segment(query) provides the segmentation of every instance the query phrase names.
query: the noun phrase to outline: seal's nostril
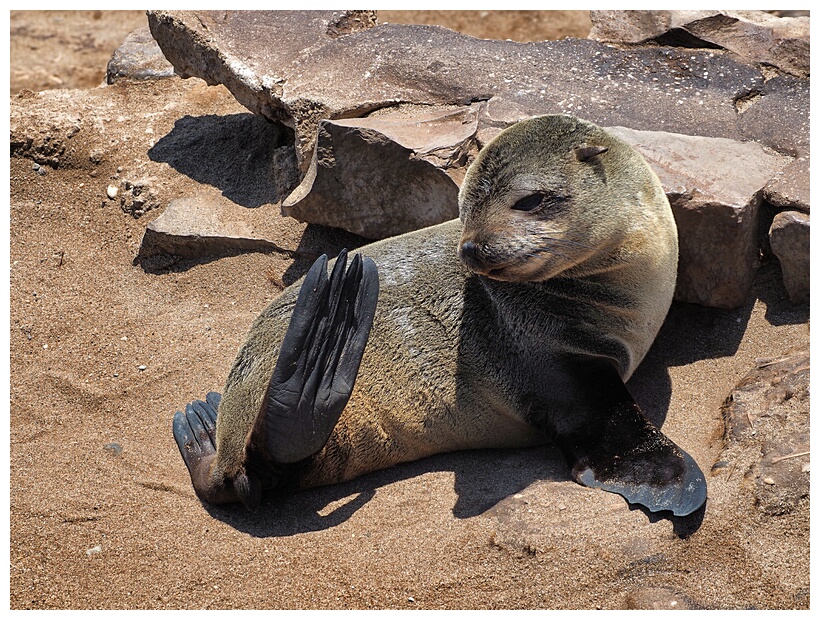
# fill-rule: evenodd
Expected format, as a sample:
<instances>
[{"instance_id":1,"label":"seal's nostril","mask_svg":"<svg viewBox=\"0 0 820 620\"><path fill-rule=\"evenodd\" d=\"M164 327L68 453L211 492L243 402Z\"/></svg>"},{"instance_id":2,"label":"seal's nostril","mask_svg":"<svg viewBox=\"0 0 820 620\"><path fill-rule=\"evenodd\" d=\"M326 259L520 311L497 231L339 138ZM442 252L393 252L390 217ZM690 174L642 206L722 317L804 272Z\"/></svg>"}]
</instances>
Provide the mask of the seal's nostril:
<instances>
[{"instance_id":1,"label":"seal's nostril","mask_svg":"<svg viewBox=\"0 0 820 620\"><path fill-rule=\"evenodd\" d=\"M461 245L461 252L462 258L469 259L475 259L477 252L477 247L475 243L471 240L466 240Z\"/></svg>"}]
</instances>

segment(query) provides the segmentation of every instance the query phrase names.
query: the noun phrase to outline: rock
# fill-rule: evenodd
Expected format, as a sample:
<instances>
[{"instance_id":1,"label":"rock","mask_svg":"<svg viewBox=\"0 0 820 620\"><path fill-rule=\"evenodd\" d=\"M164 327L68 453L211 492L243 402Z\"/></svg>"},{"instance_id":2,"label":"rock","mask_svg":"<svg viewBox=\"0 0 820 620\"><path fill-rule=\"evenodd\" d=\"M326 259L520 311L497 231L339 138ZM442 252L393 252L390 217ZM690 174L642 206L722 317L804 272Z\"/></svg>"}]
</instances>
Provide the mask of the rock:
<instances>
[{"instance_id":1,"label":"rock","mask_svg":"<svg viewBox=\"0 0 820 620\"><path fill-rule=\"evenodd\" d=\"M152 179L140 179L133 182L127 179L123 179L120 184L123 190L120 196L120 206L123 212L130 214L135 218L138 218L150 211L159 207L160 205L156 190L151 186Z\"/></svg>"},{"instance_id":2,"label":"rock","mask_svg":"<svg viewBox=\"0 0 820 620\"><path fill-rule=\"evenodd\" d=\"M284 68L293 65L309 79L319 79L310 66L319 51L316 47L317 40L334 41L376 24L374 11L208 11L202 12L156 12L149 15L149 26L162 51L182 77L201 77L211 84L224 84L240 102L253 112L296 128L297 150L300 156L310 154L320 118L335 117L325 113L326 106L333 103L312 102L302 96L282 101L286 86L290 92L290 76ZM367 111L367 104L362 104L361 112ZM200 65L203 60L210 68ZM206 56L197 53L201 48ZM347 86L355 89L355 82ZM194 41L185 35L194 35ZM327 92L333 96L333 88Z\"/></svg>"},{"instance_id":3,"label":"rock","mask_svg":"<svg viewBox=\"0 0 820 620\"><path fill-rule=\"evenodd\" d=\"M764 199L769 203L781 209L794 210L808 214L810 209L810 158L808 156L798 158L772 179L764 189Z\"/></svg>"},{"instance_id":4,"label":"rock","mask_svg":"<svg viewBox=\"0 0 820 620\"><path fill-rule=\"evenodd\" d=\"M47 165L56 169L61 163L74 149L71 140L83 127L82 114L75 110L58 113L44 109L40 106L28 104L19 106L14 104L10 109L10 156L27 157L42 166ZM15 99L35 99L44 95L34 94L29 91L22 91ZM63 98L68 99L68 91L59 91L65 94Z\"/></svg>"},{"instance_id":5,"label":"rock","mask_svg":"<svg viewBox=\"0 0 820 620\"><path fill-rule=\"evenodd\" d=\"M792 161L789 157L771 153L756 143L743 143L721 138L705 138L658 132L642 132L620 127L607 128L613 134L625 140L639 151L658 175L670 201L679 231L680 255L675 299L713 307L734 308L746 302L758 266L758 210L763 186Z\"/></svg>"},{"instance_id":6,"label":"rock","mask_svg":"<svg viewBox=\"0 0 820 620\"><path fill-rule=\"evenodd\" d=\"M234 253L242 251L273 251L290 252L256 233L243 217L240 208L201 197L173 199L160 216L148 224L139 250L138 259L142 261L161 255L170 255L192 258Z\"/></svg>"},{"instance_id":7,"label":"rock","mask_svg":"<svg viewBox=\"0 0 820 620\"><path fill-rule=\"evenodd\" d=\"M790 299L794 303L805 303L809 302L810 282L810 216L793 210L779 213L775 216L769 231L769 237L772 251L779 260L782 271L784 284Z\"/></svg>"},{"instance_id":8,"label":"rock","mask_svg":"<svg viewBox=\"0 0 820 620\"><path fill-rule=\"evenodd\" d=\"M658 46L620 49L592 40L547 41L529 44L475 39L439 27L375 24L370 12L215 12L149 11L150 30L180 75L201 77L211 84L224 84L249 110L293 128L296 159L304 181L286 201L283 211L303 220L338 226L375 239L447 218L447 212L427 221L429 205L447 206L459 180L459 167L433 162L386 121L396 107L459 106L478 108L477 130L472 140L478 147L521 118L544 113L572 113L604 126L628 126L635 130L682 134L677 143L658 148L658 158L681 233L681 272L676 298L726 309L745 303L758 262L758 209L763 189L791 160L765 151L755 141L798 158L809 153L809 81L736 60L733 53L713 48L696 50ZM799 36L778 29L789 21L753 12L745 16L712 11L703 20L667 21L714 39L720 23L762 36ZM386 192L398 177L385 162L415 169L434 190L426 198L419 192ZM727 140L710 142L707 154L693 162L695 150L707 146L696 137ZM649 23L663 12L641 14ZM337 26L346 20L354 22L354 28ZM685 18L684 12L673 12L676 20Z\"/></svg>"},{"instance_id":9,"label":"rock","mask_svg":"<svg viewBox=\"0 0 820 620\"><path fill-rule=\"evenodd\" d=\"M109 199L113 200L117 197L119 190L118 186L113 185L109 185L107 188L106 193Z\"/></svg>"},{"instance_id":10,"label":"rock","mask_svg":"<svg viewBox=\"0 0 820 620\"><path fill-rule=\"evenodd\" d=\"M674 45L693 48L716 48L729 51L745 62L775 67L784 72L806 79L810 72L809 35L809 17L777 17L762 11L668 10L654 11L590 11L592 28L588 38L609 43L644 44L652 42L664 45Z\"/></svg>"},{"instance_id":11,"label":"rock","mask_svg":"<svg viewBox=\"0 0 820 620\"><path fill-rule=\"evenodd\" d=\"M112 84L122 79L141 80L166 78L175 75L173 66L168 62L147 27L137 29L128 35L122 44L113 53L107 65L106 78L107 84Z\"/></svg>"},{"instance_id":12,"label":"rock","mask_svg":"<svg viewBox=\"0 0 820 620\"><path fill-rule=\"evenodd\" d=\"M103 449L108 452L115 456L119 456L122 452L122 446L117 443L114 442L103 445Z\"/></svg>"},{"instance_id":13,"label":"rock","mask_svg":"<svg viewBox=\"0 0 820 620\"><path fill-rule=\"evenodd\" d=\"M283 204L283 212L301 221L338 227L370 239L380 239L442 222L458 216L458 188L471 152L475 152L475 139L479 105L446 110L434 108L420 112L413 110L356 119L321 122L315 156L303 182Z\"/></svg>"},{"instance_id":14,"label":"rock","mask_svg":"<svg viewBox=\"0 0 820 620\"><path fill-rule=\"evenodd\" d=\"M757 367L744 377L727 398L722 408L725 423L724 450L720 459L726 466L739 468L743 474L737 480L750 480L754 483L749 487L755 503L765 514L774 515L792 512L801 500L809 497L809 473L803 468L809 461L809 439L810 435L809 390L810 360L808 351L798 351L776 358L758 360Z\"/></svg>"},{"instance_id":15,"label":"rock","mask_svg":"<svg viewBox=\"0 0 820 620\"><path fill-rule=\"evenodd\" d=\"M494 99L528 115L565 112L575 114L600 125L622 125L640 129L755 140L757 131L768 136L779 131L781 147L796 151L792 141L808 139L774 114L767 115L768 128L751 121L739 129L736 102L763 93L777 98L787 90L786 84L765 85L761 72L718 51L654 47L620 50L596 41L576 39L530 43L476 39L438 27L410 25L383 24L337 37L327 36L328 25L339 19L340 12L215 12L149 11L149 25L155 38L180 75L201 77L211 84L223 83L249 110L293 127L300 169L307 172L320 120L358 117L401 102L422 105L461 105ZM791 106L808 110L808 89ZM478 130L486 128L482 118Z\"/></svg>"},{"instance_id":16,"label":"rock","mask_svg":"<svg viewBox=\"0 0 820 620\"><path fill-rule=\"evenodd\" d=\"M809 81L786 76L780 76L767 80L760 90L752 89L745 98L737 98L738 114L737 125L745 139L757 141L779 152L786 153L796 157L808 156L810 152L810 130Z\"/></svg>"}]
</instances>

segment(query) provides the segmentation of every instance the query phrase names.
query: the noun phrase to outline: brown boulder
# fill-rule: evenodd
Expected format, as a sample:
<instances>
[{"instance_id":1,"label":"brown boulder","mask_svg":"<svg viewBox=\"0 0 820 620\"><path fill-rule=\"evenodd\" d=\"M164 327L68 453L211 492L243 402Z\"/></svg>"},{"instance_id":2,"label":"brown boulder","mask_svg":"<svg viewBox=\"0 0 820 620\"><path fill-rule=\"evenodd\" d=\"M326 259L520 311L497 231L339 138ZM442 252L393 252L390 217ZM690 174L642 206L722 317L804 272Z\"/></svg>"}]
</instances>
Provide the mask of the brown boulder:
<instances>
[{"instance_id":1,"label":"brown boulder","mask_svg":"<svg viewBox=\"0 0 820 620\"><path fill-rule=\"evenodd\" d=\"M474 138L477 127L478 109L477 105L468 108L442 109L387 114L359 119L322 121L314 156L307 174L302 183L283 204L283 212L301 221L338 227L371 239L380 239L436 224L458 216L457 194L467 160L474 148Z\"/></svg>"},{"instance_id":2,"label":"brown boulder","mask_svg":"<svg viewBox=\"0 0 820 620\"><path fill-rule=\"evenodd\" d=\"M809 301L810 283L810 216L793 210L776 214L769 231L769 237L772 251L779 260L782 271L784 284L790 299L794 303L805 303Z\"/></svg>"}]
</instances>

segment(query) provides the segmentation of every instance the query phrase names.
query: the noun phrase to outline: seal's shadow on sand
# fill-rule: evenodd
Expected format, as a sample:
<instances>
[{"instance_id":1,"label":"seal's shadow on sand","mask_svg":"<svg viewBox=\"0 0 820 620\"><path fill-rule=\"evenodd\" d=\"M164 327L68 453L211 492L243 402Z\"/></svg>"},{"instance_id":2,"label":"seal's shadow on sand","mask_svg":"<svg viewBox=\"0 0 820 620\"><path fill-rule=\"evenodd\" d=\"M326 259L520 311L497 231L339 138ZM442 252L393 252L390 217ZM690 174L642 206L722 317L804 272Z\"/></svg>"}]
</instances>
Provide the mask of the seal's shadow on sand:
<instances>
[{"instance_id":1,"label":"seal's shadow on sand","mask_svg":"<svg viewBox=\"0 0 820 620\"><path fill-rule=\"evenodd\" d=\"M288 495L267 494L259 510L252 513L237 505L224 507L202 504L211 516L255 537L277 537L327 529L343 523L375 496L378 489L398 481L410 479L432 472L452 472L455 476L454 489L458 498L452 509L456 518L467 518L481 514L505 498L522 490L538 480L570 480L568 468L560 452L553 445L519 450L473 450L437 455L372 473L344 483L301 491ZM341 501L337 507L327 509Z\"/></svg>"}]
</instances>

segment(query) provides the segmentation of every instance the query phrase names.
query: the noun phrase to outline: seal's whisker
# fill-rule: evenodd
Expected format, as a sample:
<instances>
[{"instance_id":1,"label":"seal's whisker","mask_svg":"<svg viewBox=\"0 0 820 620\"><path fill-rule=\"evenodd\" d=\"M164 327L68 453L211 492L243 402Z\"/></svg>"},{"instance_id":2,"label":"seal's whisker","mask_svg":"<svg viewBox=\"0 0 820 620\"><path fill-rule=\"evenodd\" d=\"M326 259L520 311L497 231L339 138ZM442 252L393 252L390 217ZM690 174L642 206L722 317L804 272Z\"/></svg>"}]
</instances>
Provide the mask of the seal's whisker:
<instances>
[{"instance_id":1,"label":"seal's whisker","mask_svg":"<svg viewBox=\"0 0 820 620\"><path fill-rule=\"evenodd\" d=\"M579 247L586 249L594 249L593 247L573 240L569 238L557 238L545 235L541 237L540 236L540 240L558 244L571 245Z\"/></svg>"}]
</instances>

